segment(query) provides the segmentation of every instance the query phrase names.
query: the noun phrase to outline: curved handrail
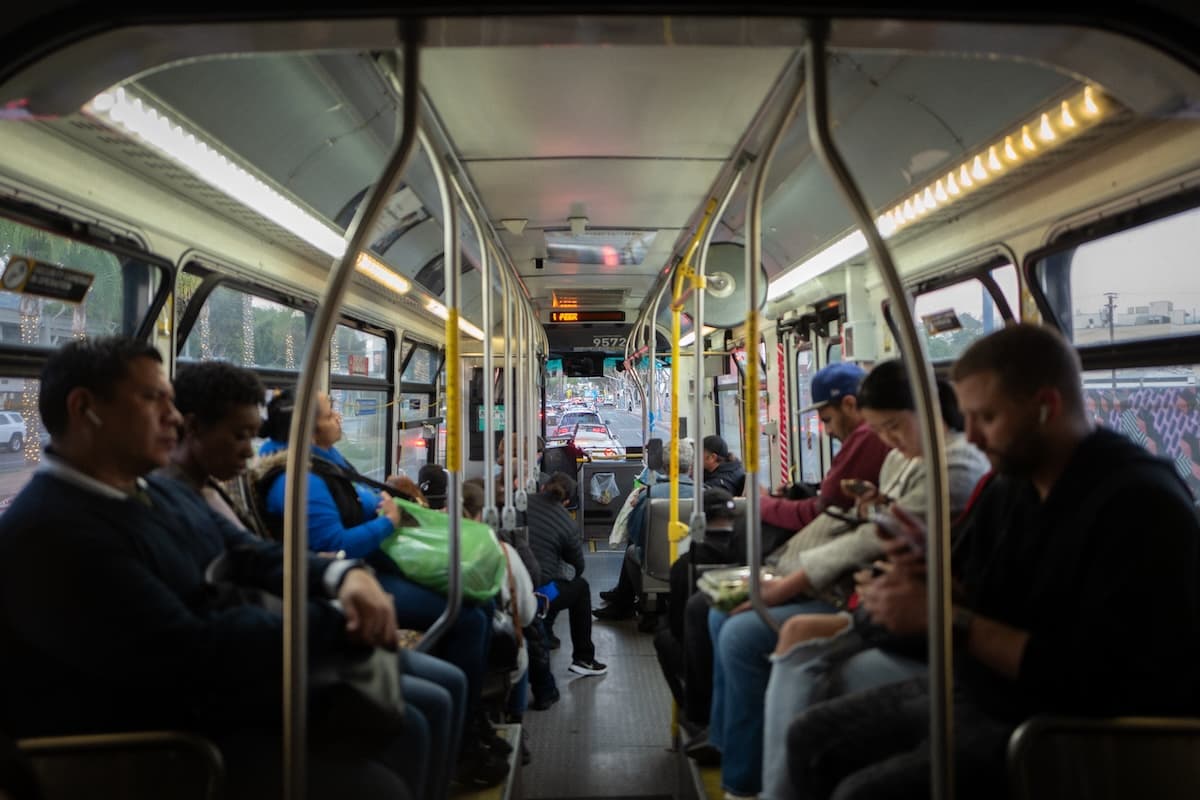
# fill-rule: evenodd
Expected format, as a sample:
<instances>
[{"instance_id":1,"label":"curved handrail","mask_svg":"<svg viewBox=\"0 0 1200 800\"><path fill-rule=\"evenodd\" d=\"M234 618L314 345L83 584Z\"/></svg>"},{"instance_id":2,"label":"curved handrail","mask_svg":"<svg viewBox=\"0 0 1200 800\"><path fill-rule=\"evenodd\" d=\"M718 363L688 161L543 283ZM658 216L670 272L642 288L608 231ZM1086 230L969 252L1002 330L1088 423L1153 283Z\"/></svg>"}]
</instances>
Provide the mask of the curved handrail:
<instances>
[{"instance_id":1,"label":"curved handrail","mask_svg":"<svg viewBox=\"0 0 1200 800\"><path fill-rule=\"evenodd\" d=\"M462 607L461 550L461 527L462 429L460 334L459 324L461 252L456 198L451 186L451 179L442 155L434 150L423 130L420 135L439 189L443 209L444 274L446 318L445 322L446 438L447 503L448 515L448 580L445 609L417 642L416 650L427 653L456 621Z\"/></svg>"},{"instance_id":2,"label":"curved handrail","mask_svg":"<svg viewBox=\"0 0 1200 800\"><path fill-rule=\"evenodd\" d=\"M745 283L747 291L748 313L745 330L745 346L746 350L743 407L744 434L743 461L748 488L746 505L747 523L747 563L749 567L749 599L754 610L771 629L777 631L780 625L771 617L761 596L761 578L759 569L762 559L761 511L757 480L759 453L759 368L758 349L760 313L757 305L762 257L762 210L765 181L770 163L789 122L797 112L804 95L805 82L799 80L758 161L747 207L748 230L746 240Z\"/></svg>"},{"instance_id":3,"label":"curved handrail","mask_svg":"<svg viewBox=\"0 0 1200 800\"><path fill-rule=\"evenodd\" d=\"M308 447L315 425L313 413L320 364L325 361L339 310L355 264L377 218L399 181L416 147L419 118L419 47L422 25L419 20L405 20L402 32L404 61L403 126L399 140L380 177L357 210L347 230L347 249L330 273L325 291L315 313L299 372L295 405L288 441L298 444L287 451L283 531L285 564L284 589L283 789L285 799L303 800L305 793L307 690L307 576L308 542L307 527Z\"/></svg>"},{"instance_id":4,"label":"curved handrail","mask_svg":"<svg viewBox=\"0 0 1200 800\"><path fill-rule=\"evenodd\" d=\"M949 558L950 510L944 435L936 384L923 337L917 334L913 305L861 193L837 149L829 129L825 48L828 21L820 20L811 24L806 61L811 87L808 110L814 150L830 172L863 233L880 272L890 300L905 365L921 425L923 455L931 491L927 491L927 542L930 686L931 708L931 774L932 797L941 800L952 800L954 784L952 709L953 684L949 586L950 580Z\"/></svg>"}]
</instances>

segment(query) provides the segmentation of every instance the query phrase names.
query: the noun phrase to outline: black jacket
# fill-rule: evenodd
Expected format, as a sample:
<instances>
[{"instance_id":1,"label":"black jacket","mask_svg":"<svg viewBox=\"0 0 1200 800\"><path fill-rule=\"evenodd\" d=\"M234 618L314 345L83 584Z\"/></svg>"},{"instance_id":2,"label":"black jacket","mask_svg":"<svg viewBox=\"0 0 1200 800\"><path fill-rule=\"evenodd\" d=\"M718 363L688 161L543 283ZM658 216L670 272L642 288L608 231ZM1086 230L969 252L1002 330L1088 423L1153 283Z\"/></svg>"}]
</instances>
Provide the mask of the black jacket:
<instances>
[{"instance_id":1,"label":"black jacket","mask_svg":"<svg viewBox=\"0 0 1200 800\"><path fill-rule=\"evenodd\" d=\"M542 585L556 579L570 580L572 576L567 573L566 564L573 565L575 577L583 574L584 568L581 536L576 523L562 505L539 494L529 495L526 515L530 545L538 563Z\"/></svg>"},{"instance_id":2,"label":"black jacket","mask_svg":"<svg viewBox=\"0 0 1200 800\"><path fill-rule=\"evenodd\" d=\"M726 489L733 497L742 496L744 489L746 473L741 461L721 461L713 471L704 473L704 483L706 487Z\"/></svg>"}]
</instances>

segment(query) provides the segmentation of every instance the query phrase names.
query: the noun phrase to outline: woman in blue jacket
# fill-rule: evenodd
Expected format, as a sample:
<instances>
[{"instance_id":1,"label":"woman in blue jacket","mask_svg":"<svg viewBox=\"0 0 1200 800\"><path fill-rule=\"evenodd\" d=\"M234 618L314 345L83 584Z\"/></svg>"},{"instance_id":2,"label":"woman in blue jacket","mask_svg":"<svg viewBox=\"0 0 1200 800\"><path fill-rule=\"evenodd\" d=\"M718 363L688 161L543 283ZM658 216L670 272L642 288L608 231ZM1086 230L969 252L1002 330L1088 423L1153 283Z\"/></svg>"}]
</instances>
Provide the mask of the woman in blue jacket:
<instances>
[{"instance_id":1,"label":"woman in blue jacket","mask_svg":"<svg viewBox=\"0 0 1200 800\"><path fill-rule=\"evenodd\" d=\"M387 492L378 492L355 479L362 478L334 445L342 438L341 416L332 407L328 394L317 395L317 412L312 441L307 503L309 548L318 552L341 553L350 558L364 558L375 570L378 581L394 598L398 626L421 631L431 626L446 608L446 596L408 580L394 562L378 548L381 542L391 535L400 522L400 512ZM511 748L491 728L479 705L492 631L490 609L464 603L455 624L439 641L434 653L462 670L467 675L467 719L458 778L468 785L493 785L508 772L503 758ZM266 494L266 511L273 525L281 526L284 506L285 479L282 469L295 401L291 392L284 391L270 401L262 435L268 440L260 447L259 486Z\"/></svg>"}]
</instances>

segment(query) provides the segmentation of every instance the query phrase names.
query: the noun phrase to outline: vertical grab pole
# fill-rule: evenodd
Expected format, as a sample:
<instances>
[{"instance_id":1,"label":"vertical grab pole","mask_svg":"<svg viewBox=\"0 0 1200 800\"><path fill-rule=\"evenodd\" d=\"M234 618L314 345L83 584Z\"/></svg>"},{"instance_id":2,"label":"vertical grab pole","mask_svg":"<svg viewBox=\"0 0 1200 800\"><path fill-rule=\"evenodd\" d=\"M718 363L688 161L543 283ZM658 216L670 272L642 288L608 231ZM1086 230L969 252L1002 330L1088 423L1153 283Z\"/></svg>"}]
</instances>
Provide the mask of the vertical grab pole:
<instances>
[{"instance_id":1,"label":"vertical grab pole","mask_svg":"<svg viewBox=\"0 0 1200 800\"><path fill-rule=\"evenodd\" d=\"M759 347L760 313L757 307L762 246L762 210L765 181L770 163L789 122L797 112L804 97L804 81L799 81L757 164L747 209L748 229L746 240L745 284L747 288L748 312L746 331L745 388L742 411L746 441L744 445L746 478L746 485L753 488L747 492L747 562L750 566L749 577L750 599L754 610L772 630L778 631L780 625L769 614L761 596L760 566L762 559L761 509L757 481L760 442L759 427Z\"/></svg>"},{"instance_id":2,"label":"vertical grab pole","mask_svg":"<svg viewBox=\"0 0 1200 800\"><path fill-rule=\"evenodd\" d=\"M527 492L523 476L526 474L526 456L521 435L525 432L528 421L519 417L525 417L526 411L527 381L526 377L528 337L528 320L522 303L514 299L514 311L517 317L517 357L515 395L515 405L518 415L513 431L504 433L507 441L506 460L514 460L517 479L515 495L515 507L517 511L525 511L527 507Z\"/></svg>"},{"instance_id":3,"label":"vertical grab pole","mask_svg":"<svg viewBox=\"0 0 1200 800\"><path fill-rule=\"evenodd\" d=\"M648 322L649 372L649 386L648 421L649 433L653 437L656 421L655 416L658 409L657 352L656 323L663 294L667 288L665 284L653 303L650 318ZM653 472L650 476L651 483L653 483Z\"/></svg>"},{"instance_id":4,"label":"vertical grab pole","mask_svg":"<svg viewBox=\"0 0 1200 800\"><path fill-rule=\"evenodd\" d=\"M330 272L322 302L318 305L299 373L295 409L288 434L293 445L287 452L283 535L285 563L284 585L283 777L284 798L303 800L306 794L307 642L307 579L308 551L307 518L308 455L314 427L314 393L345 291L376 219L394 191L412 155L417 138L419 114L419 48L422 26L419 20L407 20L403 26L403 125L397 146L379 178L349 224L345 252Z\"/></svg>"},{"instance_id":5,"label":"vertical grab pole","mask_svg":"<svg viewBox=\"0 0 1200 800\"><path fill-rule=\"evenodd\" d=\"M513 325L513 293L512 280L506 271L504 278L503 339L505 345L503 375L503 395L504 399L503 416L504 422L502 434L505 442L505 459L501 475L504 487L504 508L502 512L502 526L506 531L516 528L516 511L513 504L513 474L512 467L514 455L511 453L513 392L512 353L515 336Z\"/></svg>"},{"instance_id":6,"label":"vertical grab pole","mask_svg":"<svg viewBox=\"0 0 1200 800\"><path fill-rule=\"evenodd\" d=\"M695 385L693 409L693 440L696 444L693 465L694 501L689 527L693 543L703 536L706 526L703 501L704 489L702 458L703 448L703 433L704 341L703 330L707 256L716 228L739 185L745 167L740 167L734 175L722 201L707 227L700 246L695 278L693 328L696 333L694 343ZM700 464L699 475L695 467Z\"/></svg>"},{"instance_id":7,"label":"vertical grab pole","mask_svg":"<svg viewBox=\"0 0 1200 800\"><path fill-rule=\"evenodd\" d=\"M825 49L829 26L826 20L814 20L810 27L806 63L812 86L808 104L808 111L814 149L825 165L854 215L878 266L889 295L906 368L921 423L923 455L933 490L927 493L928 542L927 547L929 654L931 711L931 787L934 800L953 800L954 778L952 713L953 705L949 545L950 513L944 434L936 386L924 339L916 333L913 305L861 193L837 149L829 128Z\"/></svg>"},{"instance_id":8,"label":"vertical grab pole","mask_svg":"<svg viewBox=\"0 0 1200 800\"><path fill-rule=\"evenodd\" d=\"M525 442L527 471L526 489L528 493L537 493L537 479L536 442L540 427L537 422L539 415L538 403L540 396L538 389L540 376L538 366L537 352L540 344L538 333L538 321L531 307L525 305L530 333L527 358L526 409L527 424Z\"/></svg>"},{"instance_id":9,"label":"vertical grab pole","mask_svg":"<svg viewBox=\"0 0 1200 800\"><path fill-rule=\"evenodd\" d=\"M489 465L495 463L495 426L493 412L494 405L493 342L494 318L492 291L493 260L491 256L489 243L485 238L479 219L468 202L459 184L455 180L455 187L468 217L476 232L480 247L482 326L484 333L482 370L484 374L483 388L484 452L484 464ZM495 504L495 475L489 467L484 473L484 507L481 520L494 529L499 528L499 513Z\"/></svg>"},{"instance_id":10,"label":"vertical grab pole","mask_svg":"<svg viewBox=\"0 0 1200 800\"><path fill-rule=\"evenodd\" d=\"M427 653L456 621L462 605L460 556L462 518L459 512L462 474L462 431L460 331L459 324L461 254L456 200L451 184L453 177L447 174L447 165L441 154L435 152L427 137L422 134L422 144L428 154L442 200L444 245L445 302L447 313L445 324L446 352L446 468L448 473L447 492L449 561L448 570L447 606L435 622L423 635L416 646L419 651Z\"/></svg>"}]
</instances>

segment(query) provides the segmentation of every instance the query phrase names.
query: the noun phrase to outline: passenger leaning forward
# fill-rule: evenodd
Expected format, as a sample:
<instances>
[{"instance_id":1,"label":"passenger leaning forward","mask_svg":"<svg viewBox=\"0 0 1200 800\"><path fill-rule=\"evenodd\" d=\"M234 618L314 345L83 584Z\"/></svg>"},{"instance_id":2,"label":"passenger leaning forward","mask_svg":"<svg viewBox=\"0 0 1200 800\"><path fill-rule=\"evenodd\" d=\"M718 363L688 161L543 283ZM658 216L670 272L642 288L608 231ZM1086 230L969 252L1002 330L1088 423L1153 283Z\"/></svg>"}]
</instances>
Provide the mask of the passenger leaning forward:
<instances>
[{"instance_id":1,"label":"passenger leaning forward","mask_svg":"<svg viewBox=\"0 0 1200 800\"><path fill-rule=\"evenodd\" d=\"M49 358L40 377L39 410L52 439L39 470L0 519L0 673L0 728L17 737L158 729L194 731L212 737L224 754L226 792L232 797L278 796L283 625L269 598L281 594L284 569L281 546L254 538L209 507L197 492L179 482L147 473L168 463L181 422L157 349L126 337L71 342ZM308 651L313 668L359 659L377 646L396 647L393 604L368 571L357 562L313 556L309 558ZM394 733L345 727L354 721L346 716L338 729L309 726L308 792L311 797L407 797L400 752L428 745ZM224 592L206 580L206 570L219 559L225 564Z\"/></svg>"},{"instance_id":2,"label":"passenger leaning forward","mask_svg":"<svg viewBox=\"0 0 1200 800\"><path fill-rule=\"evenodd\" d=\"M179 441L172 452L170 464L154 473L176 479L202 495L213 509L250 531L254 522L240 517L221 483L231 481L244 471L248 460L254 455L253 442L261 425L261 405L266 392L254 372L220 361L181 365L174 381L176 407L183 417ZM400 651L401 676L406 722L417 733L413 738L428 742L426 747L406 751L406 779L420 797L445 798L461 736L467 691L466 676L456 667L431 655L412 651Z\"/></svg>"},{"instance_id":3,"label":"passenger leaning forward","mask_svg":"<svg viewBox=\"0 0 1200 800\"><path fill-rule=\"evenodd\" d=\"M708 624L714 645L714 685L710 724L710 743L721 751L722 785L734 796L756 795L762 787L764 700L771 669L767 658L776 645L776 632L743 604L729 616L711 609ZM778 556L775 567L784 577L763 584L762 597L772 616L781 623L793 615L832 612L843 606L854 571L883 554L876 527L864 517L831 515L829 510L791 539ZM879 363L856 390L857 404L868 426L891 450L884 462L878 487L868 491L917 516L924 513L927 481L913 399L903 366L898 360ZM952 514L964 509L977 482L988 469L986 457L965 439L953 395L948 386L940 393ZM832 519L839 527L831 529L823 520ZM911 674L911 669L896 673L899 678Z\"/></svg>"},{"instance_id":4,"label":"passenger leaning forward","mask_svg":"<svg viewBox=\"0 0 1200 800\"><path fill-rule=\"evenodd\" d=\"M361 477L334 445L342 438L341 416L333 410L328 394L317 394L317 410L312 442L308 490L309 547L315 551L343 551L351 557L362 557L374 568L381 584L393 597L399 627L420 630L430 627L447 607L445 595L407 580L398 566L378 546L391 535L399 521L399 511L386 492L378 493L361 482ZM444 633L433 653L459 668L468 677L467 708L457 778L469 786L492 786L508 774L505 757L512 747L494 732L480 704L492 628L490 603L485 606L464 602L454 625ZM285 477L282 470L295 400L289 391L272 398L262 433L268 438L259 451L263 457L256 466L258 492L265 493L267 514L281 527L284 503Z\"/></svg>"},{"instance_id":5,"label":"passenger leaning forward","mask_svg":"<svg viewBox=\"0 0 1200 800\"><path fill-rule=\"evenodd\" d=\"M1200 529L1188 490L1170 465L1115 432L1093 428L1084 408L1078 357L1068 342L1050 329L1024 324L1000 330L974 343L955 364L952 376L970 441L986 453L997 474L981 492L961 535L953 560L963 590L954 605L955 675L955 771L959 797L998 798L1009 795L1004 762L1008 739L1015 727L1035 713L1096 717L1196 715L1200 681L1195 665L1200 646ZM930 700L926 680L916 679L833 700L810 708L792 724L788 737L790 775L798 798L891 796L902 786L907 796L928 796L930 770L927 728ZM925 632L927 617L923 562L893 547L895 568L863 589L863 603L873 619L899 636Z\"/></svg>"}]
</instances>

